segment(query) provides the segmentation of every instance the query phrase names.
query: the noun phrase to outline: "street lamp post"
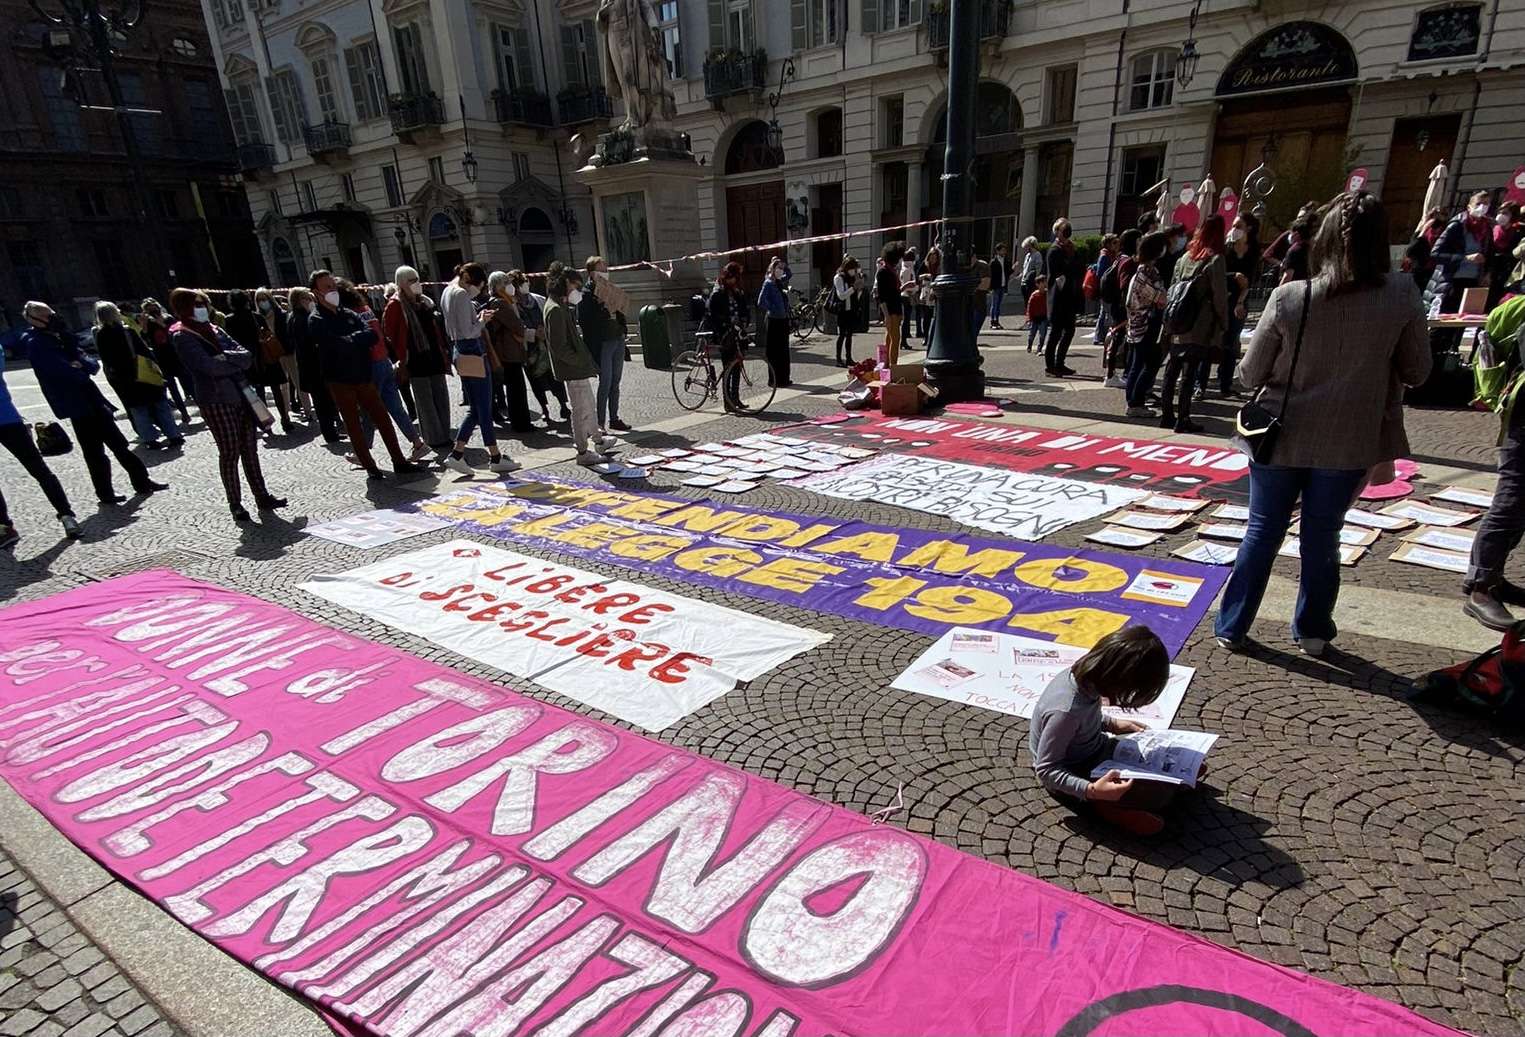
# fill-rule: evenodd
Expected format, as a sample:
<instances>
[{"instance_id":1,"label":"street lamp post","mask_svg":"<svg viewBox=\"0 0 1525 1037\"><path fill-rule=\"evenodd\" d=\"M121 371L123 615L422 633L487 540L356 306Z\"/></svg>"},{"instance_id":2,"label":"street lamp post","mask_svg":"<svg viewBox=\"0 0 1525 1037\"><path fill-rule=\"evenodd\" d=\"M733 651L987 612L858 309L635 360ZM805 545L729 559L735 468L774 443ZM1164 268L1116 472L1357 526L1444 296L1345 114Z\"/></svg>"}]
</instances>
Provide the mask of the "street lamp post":
<instances>
[{"instance_id":1,"label":"street lamp post","mask_svg":"<svg viewBox=\"0 0 1525 1037\"><path fill-rule=\"evenodd\" d=\"M978 279L969 263L967 224L961 221L970 214L971 180L975 133L974 116L978 76L980 0L952 0L950 16L949 73L946 144L943 180L943 219L940 238L942 256L939 276L932 282L935 295L935 324L924 367L928 384L937 390L940 404L984 398L985 384L975 333L974 296Z\"/></svg>"}]
</instances>

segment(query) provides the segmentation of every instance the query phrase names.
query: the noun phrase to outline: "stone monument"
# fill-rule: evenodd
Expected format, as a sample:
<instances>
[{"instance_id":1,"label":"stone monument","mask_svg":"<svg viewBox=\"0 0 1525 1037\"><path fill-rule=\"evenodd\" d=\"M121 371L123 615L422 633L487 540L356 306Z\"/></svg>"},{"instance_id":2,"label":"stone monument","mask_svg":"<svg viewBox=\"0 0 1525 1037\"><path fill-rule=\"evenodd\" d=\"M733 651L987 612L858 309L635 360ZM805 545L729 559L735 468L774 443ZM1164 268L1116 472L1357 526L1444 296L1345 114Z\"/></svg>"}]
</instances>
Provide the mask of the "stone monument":
<instances>
[{"instance_id":1,"label":"stone monument","mask_svg":"<svg viewBox=\"0 0 1525 1037\"><path fill-rule=\"evenodd\" d=\"M594 152L575 176L593 192L597 241L611 267L646 259L668 259L700 252L698 191L705 174L693 156L687 136L658 124L676 118L676 104L670 88L651 0L602 0L596 14L604 79L622 100L626 117L615 129L599 134ZM653 302L683 302L710 280L699 262L617 273L617 282L631 294L637 307Z\"/></svg>"}]
</instances>

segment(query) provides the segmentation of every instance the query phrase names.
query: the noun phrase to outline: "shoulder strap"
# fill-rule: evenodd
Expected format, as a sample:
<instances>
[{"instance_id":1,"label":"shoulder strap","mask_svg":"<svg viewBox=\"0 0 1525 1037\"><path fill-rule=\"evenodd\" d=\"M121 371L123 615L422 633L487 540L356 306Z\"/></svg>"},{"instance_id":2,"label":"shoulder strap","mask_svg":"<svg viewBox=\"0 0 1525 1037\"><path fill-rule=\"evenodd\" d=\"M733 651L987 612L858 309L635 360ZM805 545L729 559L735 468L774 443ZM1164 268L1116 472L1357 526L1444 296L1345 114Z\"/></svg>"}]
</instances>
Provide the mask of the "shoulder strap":
<instances>
[{"instance_id":1,"label":"shoulder strap","mask_svg":"<svg viewBox=\"0 0 1525 1037\"><path fill-rule=\"evenodd\" d=\"M1299 323L1292 360L1288 375L1286 390L1283 395L1278 420L1283 421L1292 392L1296 369L1311 307L1311 278L1305 281L1304 304Z\"/></svg>"}]
</instances>

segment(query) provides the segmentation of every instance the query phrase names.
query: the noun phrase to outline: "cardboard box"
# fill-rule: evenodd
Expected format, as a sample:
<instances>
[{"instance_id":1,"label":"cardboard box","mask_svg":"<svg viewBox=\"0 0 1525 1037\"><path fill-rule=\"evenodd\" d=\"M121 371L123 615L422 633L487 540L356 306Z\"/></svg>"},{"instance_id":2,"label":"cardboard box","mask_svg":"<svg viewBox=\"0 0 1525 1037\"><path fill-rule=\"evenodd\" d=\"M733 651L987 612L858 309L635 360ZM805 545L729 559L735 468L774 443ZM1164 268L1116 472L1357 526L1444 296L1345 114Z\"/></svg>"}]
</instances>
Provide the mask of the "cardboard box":
<instances>
[{"instance_id":1,"label":"cardboard box","mask_svg":"<svg viewBox=\"0 0 1525 1037\"><path fill-rule=\"evenodd\" d=\"M918 385L897 383L892 383L880 387L881 411L885 416L916 416L921 412L922 394Z\"/></svg>"},{"instance_id":2,"label":"cardboard box","mask_svg":"<svg viewBox=\"0 0 1525 1037\"><path fill-rule=\"evenodd\" d=\"M924 382L924 368L921 363L913 364L898 364L890 367L890 382L896 384L916 385Z\"/></svg>"},{"instance_id":3,"label":"cardboard box","mask_svg":"<svg viewBox=\"0 0 1525 1037\"><path fill-rule=\"evenodd\" d=\"M1463 290L1458 313L1463 314L1482 314L1486 312L1486 303L1489 290L1487 287L1474 287Z\"/></svg>"}]
</instances>

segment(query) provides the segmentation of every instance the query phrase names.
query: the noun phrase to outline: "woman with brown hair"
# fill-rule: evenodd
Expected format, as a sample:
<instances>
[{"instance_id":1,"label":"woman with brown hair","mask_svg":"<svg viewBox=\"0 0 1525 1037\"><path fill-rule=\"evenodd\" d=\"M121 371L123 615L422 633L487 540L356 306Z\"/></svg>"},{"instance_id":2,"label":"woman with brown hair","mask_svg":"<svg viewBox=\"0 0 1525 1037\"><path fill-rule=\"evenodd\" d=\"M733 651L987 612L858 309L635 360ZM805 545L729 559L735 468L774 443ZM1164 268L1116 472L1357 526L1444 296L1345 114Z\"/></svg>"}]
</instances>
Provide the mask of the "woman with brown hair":
<instances>
[{"instance_id":1,"label":"woman with brown hair","mask_svg":"<svg viewBox=\"0 0 1525 1037\"><path fill-rule=\"evenodd\" d=\"M1190 408L1200 365L1213 363L1221 357L1223 340L1229 326L1227 271L1224 255L1226 234L1224 216L1214 213L1199 226L1188 248L1175 267L1172 291L1188 291L1199 300L1194 320L1187 332L1171 334L1170 356L1161 393L1162 412L1160 427L1186 433L1201 433L1202 427L1190 420ZM1179 401L1173 399L1179 385Z\"/></svg>"}]
</instances>

